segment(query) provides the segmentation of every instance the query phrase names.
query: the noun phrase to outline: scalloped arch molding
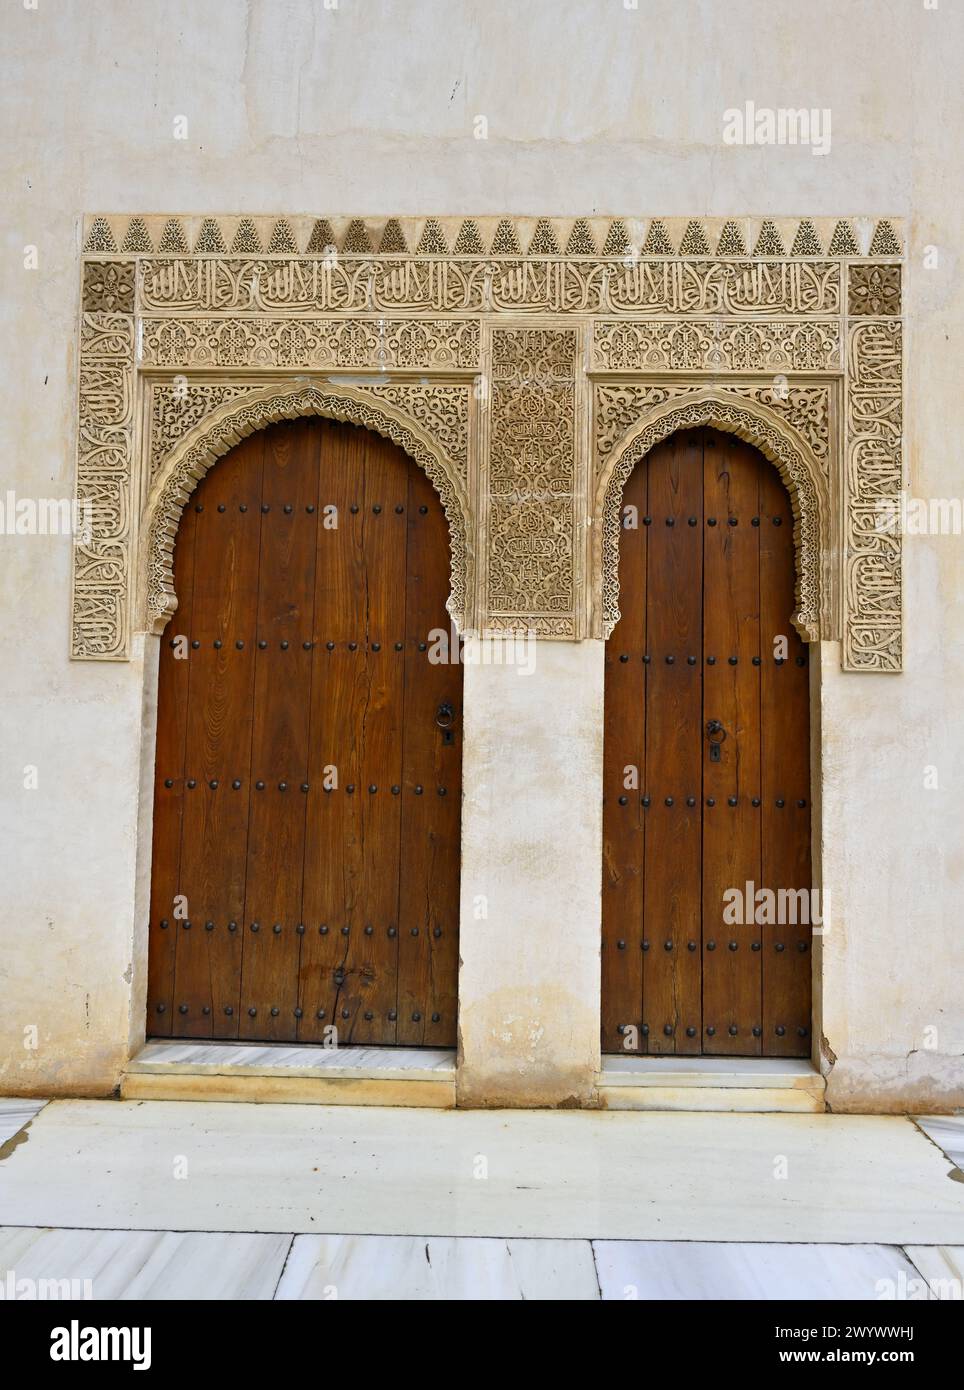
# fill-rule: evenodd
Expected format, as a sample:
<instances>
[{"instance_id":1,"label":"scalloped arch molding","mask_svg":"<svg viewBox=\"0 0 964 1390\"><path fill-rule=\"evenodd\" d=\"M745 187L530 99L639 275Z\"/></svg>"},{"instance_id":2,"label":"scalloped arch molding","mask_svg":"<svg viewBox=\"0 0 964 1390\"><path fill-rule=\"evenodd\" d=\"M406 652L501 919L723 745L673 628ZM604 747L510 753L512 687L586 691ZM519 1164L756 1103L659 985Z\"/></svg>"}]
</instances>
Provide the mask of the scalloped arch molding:
<instances>
[{"instance_id":1,"label":"scalloped arch molding","mask_svg":"<svg viewBox=\"0 0 964 1390\"><path fill-rule=\"evenodd\" d=\"M160 631L174 607L171 555L181 509L202 474L240 438L275 421L313 413L371 428L398 443L423 467L441 496L451 531L451 615L462 629L495 633L526 629L556 641L606 636L618 617L619 506L625 480L649 447L678 428L710 423L754 443L779 469L793 500L798 567L797 625L808 640L841 639L846 670L898 671L901 663L901 539L888 523L902 485L901 227L894 219L267 218L153 215L87 218L82 259L77 494L93 516L92 532L74 546L72 654L76 659L127 660L136 631Z\"/></svg>"}]
</instances>

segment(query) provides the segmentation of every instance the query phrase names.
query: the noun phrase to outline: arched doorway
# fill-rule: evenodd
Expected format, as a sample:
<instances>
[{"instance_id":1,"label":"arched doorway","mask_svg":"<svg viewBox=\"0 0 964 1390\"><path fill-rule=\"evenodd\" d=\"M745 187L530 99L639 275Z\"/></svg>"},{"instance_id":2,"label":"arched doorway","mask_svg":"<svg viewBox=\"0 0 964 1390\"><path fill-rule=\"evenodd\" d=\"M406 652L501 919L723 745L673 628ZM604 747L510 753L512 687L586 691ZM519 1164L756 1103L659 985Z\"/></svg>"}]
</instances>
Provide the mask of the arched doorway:
<instances>
[{"instance_id":1,"label":"arched doorway","mask_svg":"<svg viewBox=\"0 0 964 1390\"><path fill-rule=\"evenodd\" d=\"M453 1046L456 1038L461 772L461 664L431 636L433 628L448 633L449 547L446 521L438 495L420 468L397 445L361 428L316 417L282 423L245 439L206 474L183 511L173 556L178 607L160 642L147 1030L153 1036L278 1041L337 1041L345 1043Z\"/></svg>"},{"instance_id":2,"label":"arched doorway","mask_svg":"<svg viewBox=\"0 0 964 1390\"><path fill-rule=\"evenodd\" d=\"M638 462L625 487L621 516L619 571L621 617L606 643L603 838L602 1047L605 1052L798 1056L810 1055L811 925L815 916L810 863L809 698L807 650L789 621L794 610L793 518L789 496L775 468L753 447L716 429L677 432Z\"/></svg>"}]
</instances>

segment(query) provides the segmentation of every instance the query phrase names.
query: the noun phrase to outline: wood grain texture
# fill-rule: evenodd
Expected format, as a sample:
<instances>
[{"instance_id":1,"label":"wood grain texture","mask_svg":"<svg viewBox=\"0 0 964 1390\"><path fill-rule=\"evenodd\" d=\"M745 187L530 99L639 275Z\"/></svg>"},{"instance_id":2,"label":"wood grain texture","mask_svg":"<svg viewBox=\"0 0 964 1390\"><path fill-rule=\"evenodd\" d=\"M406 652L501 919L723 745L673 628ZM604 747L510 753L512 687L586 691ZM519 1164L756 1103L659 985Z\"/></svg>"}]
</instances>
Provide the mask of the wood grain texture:
<instances>
[{"instance_id":1,"label":"wood grain texture","mask_svg":"<svg viewBox=\"0 0 964 1390\"><path fill-rule=\"evenodd\" d=\"M456 1032L461 761L460 720L447 743L434 718L443 700L461 714L461 664L437 666L427 660L427 633L447 623L449 535L439 499L425 476L395 445L354 427L309 418L279 425L242 443L205 476L182 519L176 554L180 606L164 640L188 624L189 660L161 657L154 868L152 884L149 1032L159 1035L361 1043L454 1044ZM176 925L168 908L180 892L190 905L186 920Z\"/></svg>"},{"instance_id":2,"label":"wood grain texture","mask_svg":"<svg viewBox=\"0 0 964 1390\"><path fill-rule=\"evenodd\" d=\"M702 600L700 580L701 556L702 487L698 436L682 433L666 441L652 459L649 471L650 552L647 595L649 655L646 714L647 766L646 896L645 900L644 1009L650 1053L690 1053L700 1051L700 802L701 634Z\"/></svg>"},{"instance_id":3,"label":"wood grain texture","mask_svg":"<svg viewBox=\"0 0 964 1390\"><path fill-rule=\"evenodd\" d=\"M809 700L806 648L790 626L794 592L793 526L789 498L775 469L748 445L715 430L683 432L655 448L628 480L623 505L638 508L643 547L624 530L620 553L620 621L606 645L603 849L602 1043L604 1051L624 1051L624 1024L642 1022L641 1050L718 1055L806 1056L810 1052L810 927L806 922L767 926L754 920L754 899L738 922L724 920L728 889L810 889ZM620 805L619 777L641 745L643 805L637 832L629 800ZM715 760L705 726L717 719L726 731ZM786 660L775 660L773 643L780 634L789 639ZM628 949L639 941L642 971Z\"/></svg>"},{"instance_id":4,"label":"wood grain texture","mask_svg":"<svg viewBox=\"0 0 964 1390\"><path fill-rule=\"evenodd\" d=\"M355 794L360 848L360 890L343 959L345 981L339 993L339 1037L347 1024L351 1043L395 1042L397 1033L398 956L397 922L399 866L400 797L391 792L401 779L404 660L395 647L404 634L405 600L407 469L399 468L400 452L386 441L376 438L366 442L361 541L365 561L364 628L358 632L361 699L351 732L358 746L359 780Z\"/></svg>"},{"instance_id":5,"label":"wood grain texture","mask_svg":"<svg viewBox=\"0 0 964 1390\"><path fill-rule=\"evenodd\" d=\"M367 588L363 540L364 440L356 431L321 423L322 477L319 490L326 516L317 533L315 612L321 644L316 651L312 692L309 780L314 792L309 796L302 913L305 927L300 968L301 1019L298 1037L304 1041L330 1041L342 1034L330 1031L351 1022L339 1016L348 1005L339 998L344 992L345 943L359 919L363 880L360 805L356 792L364 774L356 730L364 713L366 632L365 611Z\"/></svg>"},{"instance_id":6,"label":"wood grain texture","mask_svg":"<svg viewBox=\"0 0 964 1390\"><path fill-rule=\"evenodd\" d=\"M242 965L241 1038L283 1041L297 1038L298 975L306 806L309 722L314 635L314 571L318 492L318 437L308 419L278 426L264 435L258 594L255 630L251 760L252 789L247 836L245 911Z\"/></svg>"},{"instance_id":7,"label":"wood grain texture","mask_svg":"<svg viewBox=\"0 0 964 1390\"><path fill-rule=\"evenodd\" d=\"M714 1054L759 1055L761 1049L760 1020L761 957L754 926L724 922L725 892L760 880L760 808L752 803L760 797L760 666L753 663L759 656L759 527L753 524L759 508L759 474L767 465L756 452L732 437L704 431L704 500L707 524L704 529L704 719L719 719L726 731L719 762L711 761L708 741L704 739L703 900L704 957L704 1051Z\"/></svg>"},{"instance_id":8,"label":"wood grain texture","mask_svg":"<svg viewBox=\"0 0 964 1390\"><path fill-rule=\"evenodd\" d=\"M444 605L449 572L445 522L440 500L424 473L412 468L408 477L403 746L398 924L399 931L398 1042L413 1046L456 1046L457 1036L458 933L462 732L462 669L458 640ZM447 735L436 720L443 706L451 707L450 728Z\"/></svg>"},{"instance_id":9,"label":"wood grain texture","mask_svg":"<svg viewBox=\"0 0 964 1390\"><path fill-rule=\"evenodd\" d=\"M249 802L255 636L261 519L260 510L263 437L252 436L202 481L190 504L196 516L194 598L191 614L189 692L185 765L186 783L179 890L185 899L187 918L178 925L175 1035L237 1037ZM166 714L159 708L159 726Z\"/></svg>"},{"instance_id":10,"label":"wood grain texture","mask_svg":"<svg viewBox=\"0 0 964 1390\"><path fill-rule=\"evenodd\" d=\"M811 1048L812 925L809 912L802 913L796 890L811 888L809 728L809 687L808 650L789 621L794 608L792 515L788 496L773 469L761 476L760 512L761 642L764 720L762 734L762 805L761 886L791 891L796 895L787 901L799 920L761 925L763 978L763 1035L767 1053L781 1056L809 1056Z\"/></svg>"}]
</instances>

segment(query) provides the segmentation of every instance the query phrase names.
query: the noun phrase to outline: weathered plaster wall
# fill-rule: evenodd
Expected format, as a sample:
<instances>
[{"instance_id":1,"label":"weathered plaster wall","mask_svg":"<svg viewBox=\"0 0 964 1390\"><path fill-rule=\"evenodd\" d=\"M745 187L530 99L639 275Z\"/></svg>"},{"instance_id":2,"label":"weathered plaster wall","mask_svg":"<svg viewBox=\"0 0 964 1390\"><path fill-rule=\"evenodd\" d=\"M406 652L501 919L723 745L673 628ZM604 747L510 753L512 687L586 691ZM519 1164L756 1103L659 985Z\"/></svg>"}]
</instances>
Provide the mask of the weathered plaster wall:
<instances>
[{"instance_id":1,"label":"weathered plaster wall","mask_svg":"<svg viewBox=\"0 0 964 1390\"><path fill-rule=\"evenodd\" d=\"M464 693L465 792L462 839L459 1104L580 1104L589 1100L599 1063L601 799L584 795L586 788L602 783L603 642L540 643L532 673L517 665L466 666Z\"/></svg>"},{"instance_id":2,"label":"weathered plaster wall","mask_svg":"<svg viewBox=\"0 0 964 1390\"><path fill-rule=\"evenodd\" d=\"M915 496L961 496L957 411L964 303L959 254L963 205L958 102L962 15L946 0L933 10L914 0L829 0L776 10L767 0L654 0L635 9L583 0L496 0L482 7L464 0L341 0L337 11L306 0L223 0L217 5L41 0L36 11L9 4L1 15L4 204L0 289L4 352L0 397L6 427L4 485L22 496L69 496L73 472L79 215L92 209L512 213L839 213L879 208L907 218L907 464ZM843 676L832 660L822 662L823 867L835 914L824 948L824 1031L833 1106L850 1109L964 1105L964 933L960 930L961 836L964 542L960 536L907 538L905 674L895 677ZM2 537L0 812L6 892L0 931L0 1090L109 1092L141 1022L142 993L132 986L144 673L141 658L121 665L67 662L69 540ZM579 1093L594 1050L586 1019L595 977L586 972L598 861L598 755L588 723L566 761L565 722L599 712L598 646L553 650L535 679L484 669L466 675L490 721L478 748L516 748L519 767L466 763L466 857L473 874L514 822L481 830L482 788L519 794L523 769L544 778L531 797L525 853L507 855L487 928L506 955L498 967L481 957L484 923L466 925L465 980L479 992L462 1017L466 1086L471 1090L477 1049L512 1007L501 992L560 949L559 899L585 868L584 907L563 939L577 1010L562 1029L552 1027L531 1072L554 1102ZM721 112L750 98L759 105L831 107L833 149L724 147ZM545 737L546 769L523 733L545 727L546 677L554 673L575 702ZM535 1098L506 1047L493 1053L505 1097ZM547 855L536 881L545 895L532 905L531 859ZM24 247L37 246L39 268L24 270ZM173 139L175 117L188 117L188 140ZM26 766L37 767L38 789L23 789ZM488 139L473 138L476 116L488 118ZM938 267L924 269L925 246L938 247ZM564 841L566 878L551 875Z\"/></svg>"}]
</instances>

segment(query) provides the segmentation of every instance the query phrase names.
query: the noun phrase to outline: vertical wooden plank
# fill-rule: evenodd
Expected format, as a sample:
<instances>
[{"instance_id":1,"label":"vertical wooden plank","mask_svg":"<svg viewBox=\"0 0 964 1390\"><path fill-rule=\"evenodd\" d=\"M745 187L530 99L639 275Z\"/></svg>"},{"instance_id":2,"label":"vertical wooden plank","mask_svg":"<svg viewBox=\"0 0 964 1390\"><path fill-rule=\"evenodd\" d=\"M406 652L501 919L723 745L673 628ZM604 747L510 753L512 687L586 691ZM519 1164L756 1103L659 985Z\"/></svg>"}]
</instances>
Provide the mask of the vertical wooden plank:
<instances>
[{"instance_id":1,"label":"vertical wooden plank","mask_svg":"<svg viewBox=\"0 0 964 1390\"><path fill-rule=\"evenodd\" d=\"M794 610L795 562L791 502L774 466L766 465L761 468L760 541L762 696L762 887L776 894L774 920L759 927L763 945L763 1043L766 1054L778 1056L809 1056L811 1049L811 900L808 650L789 620Z\"/></svg>"},{"instance_id":2,"label":"vertical wooden plank","mask_svg":"<svg viewBox=\"0 0 964 1390\"><path fill-rule=\"evenodd\" d=\"M365 560L365 696L354 731L359 745L360 775L358 790L361 838L361 889L344 960L346 978L341 997L342 1032L346 1007L351 1010L350 1032L343 1040L364 1043L393 1041L397 1035L398 987L398 902L401 793L391 790L402 785L402 712L404 685L405 581L407 531L408 465L402 450L371 433L366 438L362 541Z\"/></svg>"},{"instance_id":3,"label":"vertical wooden plank","mask_svg":"<svg viewBox=\"0 0 964 1390\"><path fill-rule=\"evenodd\" d=\"M647 540L650 528L642 523L647 511L647 460L638 463L624 488L619 558L619 603L621 615L605 646L603 793L602 938L602 1017L601 1044L604 1052L623 1053L635 1039L635 1051L647 1051L647 1041L643 1035L643 942L645 823L642 800L646 783L646 684Z\"/></svg>"},{"instance_id":4,"label":"vertical wooden plank","mask_svg":"<svg viewBox=\"0 0 964 1390\"><path fill-rule=\"evenodd\" d=\"M177 924L173 916L175 899L180 890L180 857L184 795L184 762L189 690L190 646L196 514L191 506L183 514L174 550L174 581L179 604L161 639L158 678L158 713L156 742L151 897L149 932L147 1031L150 1036L172 1035Z\"/></svg>"},{"instance_id":5,"label":"vertical wooden plank","mask_svg":"<svg viewBox=\"0 0 964 1390\"><path fill-rule=\"evenodd\" d=\"M702 481L699 437L688 431L668 440L650 455L648 503L649 522L646 715L645 856L645 914L643 988L644 1015L650 1053L692 1053L700 1050L700 747L702 602Z\"/></svg>"},{"instance_id":6,"label":"vertical wooden plank","mask_svg":"<svg viewBox=\"0 0 964 1390\"><path fill-rule=\"evenodd\" d=\"M373 698L369 660L400 659L394 648L369 655L368 593L373 581L392 582L404 594L404 574L370 575L372 530L384 513L371 513L371 505L386 506L386 498L369 500L367 474L371 437L355 427L321 421L319 507L332 507L338 524L319 527L315 590L315 622L319 641L311 701L310 781L322 794L308 798L303 917L306 932L301 950L301 1040L393 1042L396 1032L397 901L387 919L375 924L368 912L365 830L369 814L365 803L371 778L363 732L366 711ZM375 951L380 952L378 1019L364 1020L364 1012L377 1012L365 999L371 998ZM391 797L396 778L373 795ZM399 516L389 512L404 533L404 513Z\"/></svg>"},{"instance_id":7,"label":"vertical wooden plank","mask_svg":"<svg viewBox=\"0 0 964 1390\"><path fill-rule=\"evenodd\" d=\"M314 628L314 572L318 516L318 437L310 419L276 425L265 433L262 478L259 582L256 633L250 811L246 876L241 1037L274 1041L293 1040L297 1035L298 977L306 807L311 788L308 778L308 744Z\"/></svg>"},{"instance_id":8,"label":"vertical wooden plank","mask_svg":"<svg viewBox=\"0 0 964 1390\"><path fill-rule=\"evenodd\" d=\"M704 1051L716 1054L758 1055L761 1051L762 1025L760 932L756 926L724 922L727 889L745 890L746 883L760 884L760 855L759 459L755 452L734 437L706 431L704 449L704 721L719 720L727 731L718 762L711 760L709 740L703 735L704 819L703 823Z\"/></svg>"},{"instance_id":9,"label":"vertical wooden plank","mask_svg":"<svg viewBox=\"0 0 964 1390\"><path fill-rule=\"evenodd\" d=\"M248 810L254 634L257 599L262 437L258 434L245 441L205 477L192 498L196 526L194 596L190 637L190 682L185 762L186 785L181 858L181 891L187 899L188 918L178 924L175 1035L197 1037L232 1037L237 1035Z\"/></svg>"},{"instance_id":10,"label":"vertical wooden plank","mask_svg":"<svg viewBox=\"0 0 964 1390\"><path fill-rule=\"evenodd\" d=\"M408 475L406 579L405 590L403 754L401 785L401 838L398 913L398 1043L411 1046L456 1046L457 1012L463 671L458 640L445 607L449 572L448 527L438 494L420 468L409 464ZM438 712L447 705L452 711L448 735L437 723Z\"/></svg>"},{"instance_id":11,"label":"vertical wooden plank","mask_svg":"<svg viewBox=\"0 0 964 1390\"><path fill-rule=\"evenodd\" d=\"M314 612L318 641L313 670L310 724L309 783L319 794L309 794L305 847L302 919L305 926L299 976L301 1016L298 1037L303 1041L324 1041L348 1037L354 1012L344 998L346 950L352 927L358 923L363 873L359 786L362 778L361 751L355 730L367 692L365 603L364 504L366 435L350 426L319 420L319 509L323 517L317 533Z\"/></svg>"}]
</instances>

